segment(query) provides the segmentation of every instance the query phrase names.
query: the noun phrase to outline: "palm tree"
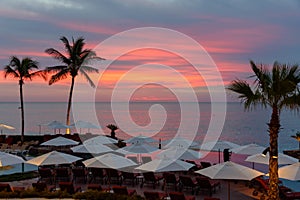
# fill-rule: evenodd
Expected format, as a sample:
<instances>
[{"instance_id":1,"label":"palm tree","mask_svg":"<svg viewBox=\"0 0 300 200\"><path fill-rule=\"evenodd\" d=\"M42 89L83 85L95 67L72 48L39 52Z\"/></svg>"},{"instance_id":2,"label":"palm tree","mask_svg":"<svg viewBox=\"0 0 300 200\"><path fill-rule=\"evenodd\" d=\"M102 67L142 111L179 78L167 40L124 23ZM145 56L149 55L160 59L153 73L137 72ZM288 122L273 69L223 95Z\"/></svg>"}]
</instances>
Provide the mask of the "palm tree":
<instances>
[{"instance_id":1,"label":"palm tree","mask_svg":"<svg viewBox=\"0 0 300 200\"><path fill-rule=\"evenodd\" d=\"M300 76L299 69L297 65L290 66L285 64L281 64L277 62L274 63L271 72L263 64L257 65L251 60L250 64L254 73L252 77L256 78L252 88L246 81L236 79L228 87L229 90L239 94L238 98L243 102L246 110L254 108L258 105L262 105L264 109L269 106L272 110L271 118L268 126L270 149L269 153L270 157L269 162L269 184L268 199L273 200L279 200L278 179L278 136L280 129L280 111L284 108L293 109L300 106L299 89Z\"/></svg>"},{"instance_id":2,"label":"palm tree","mask_svg":"<svg viewBox=\"0 0 300 200\"><path fill-rule=\"evenodd\" d=\"M89 62L96 59L103 60L103 58L97 57L95 52L90 49L84 49L85 41L84 43L84 38L80 37L76 40L72 39L72 45L65 36L60 38L63 43L65 48L65 52L63 53L53 48L46 49L45 52L52 56L54 58L58 60L63 63L63 65L59 65L46 68L46 72L55 72L54 73L49 81L49 85L53 84L60 80L62 80L71 75L71 85L69 93L67 112L66 123L68 125L70 125L70 115L72 99L74 85L76 77L79 73L85 77L85 78L92 87L96 86L88 75L88 73L98 73L98 69L88 66Z\"/></svg>"},{"instance_id":3,"label":"palm tree","mask_svg":"<svg viewBox=\"0 0 300 200\"><path fill-rule=\"evenodd\" d=\"M111 138L117 139L116 138L116 137L115 134L116 136L115 132L118 128L119 127L113 124L107 124L109 125L105 126L111 130Z\"/></svg>"},{"instance_id":4,"label":"palm tree","mask_svg":"<svg viewBox=\"0 0 300 200\"><path fill-rule=\"evenodd\" d=\"M38 62L33 60L32 59L28 57L24 58L21 60L15 56L12 56L8 65L4 68L5 72L4 77L11 76L18 79L19 83L20 100L21 106L20 105L21 113L21 141L23 144L24 140L24 127L25 121L24 112L23 91L23 85L25 80L32 80L33 77L40 76L46 79L46 77L43 71L37 71L33 72L34 69L38 69Z\"/></svg>"},{"instance_id":5,"label":"palm tree","mask_svg":"<svg viewBox=\"0 0 300 200\"><path fill-rule=\"evenodd\" d=\"M299 143L299 151L300 149L300 132L299 130L296 134L291 136L292 138L296 139Z\"/></svg>"}]
</instances>

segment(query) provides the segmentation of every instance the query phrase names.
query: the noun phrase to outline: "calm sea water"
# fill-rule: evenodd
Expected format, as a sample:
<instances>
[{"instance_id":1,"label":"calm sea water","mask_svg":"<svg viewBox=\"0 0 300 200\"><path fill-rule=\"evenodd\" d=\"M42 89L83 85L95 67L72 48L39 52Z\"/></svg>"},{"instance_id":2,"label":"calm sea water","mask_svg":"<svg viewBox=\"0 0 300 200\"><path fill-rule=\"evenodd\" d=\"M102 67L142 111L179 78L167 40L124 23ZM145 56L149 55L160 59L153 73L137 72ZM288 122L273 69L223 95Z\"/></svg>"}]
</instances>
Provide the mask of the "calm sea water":
<instances>
[{"instance_id":1,"label":"calm sea water","mask_svg":"<svg viewBox=\"0 0 300 200\"><path fill-rule=\"evenodd\" d=\"M136 129L131 123L127 123L128 120L133 122L142 129L139 134L148 135L150 132L156 138L169 139L175 136L182 120L186 125L186 135L193 134L189 132L188 126L194 124L196 120L192 116L186 115L184 120L181 117L182 110L178 103L158 103L164 108L164 112L150 109L153 103L131 103L128 106L130 112L130 116L126 116L126 105L122 107L122 102L114 115L124 122L127 130L123 131L122 129L117 131L117 136L124 139L129 138ZM271 111L259 108L248 112L244 111L243 105L239 103L227 103L227 109L225 123L220 135L220 139L237 143L241 145L253 142L262 145L267 146L268 140L267 124L270 118ZM52 130L43 125L54 120L65 122L67 103L25 103L25 134L54 134ZM95 133L102 133L109 134L110 132L106 127L107 124L117 124L113 115L110 103L98 103L94 104L82 103L75 103L73 111L76 110L74 119L90 121L94 123L99 123L103 131L91 129L90 132ZM281 114L281 122L282 128L279 137L279 148L281 151L285 149L294 149L298 148L298 143L290 136L295 134L300 128L299 122L300 118L297 113L289 111L283 111ZM19 134L20 130L20 114L19 103L0 103L0 122L14 126L17 130L2 130L7 134ZM185 113L192 112L198 105L200 109L200 118L199 127L195 134L197 139L201 141L206 134L211 117L219 114L217 113L211 113L211 103L185 103ZM162 127L157 131L156 129L163 123L162 116L166 116L166 120ZM88 129L76 130L71 131L76 132L86 133ZM91 105L93 110L89 109ZM148 125L152 122L152 126Z\"/></svg>"}]
</instances>

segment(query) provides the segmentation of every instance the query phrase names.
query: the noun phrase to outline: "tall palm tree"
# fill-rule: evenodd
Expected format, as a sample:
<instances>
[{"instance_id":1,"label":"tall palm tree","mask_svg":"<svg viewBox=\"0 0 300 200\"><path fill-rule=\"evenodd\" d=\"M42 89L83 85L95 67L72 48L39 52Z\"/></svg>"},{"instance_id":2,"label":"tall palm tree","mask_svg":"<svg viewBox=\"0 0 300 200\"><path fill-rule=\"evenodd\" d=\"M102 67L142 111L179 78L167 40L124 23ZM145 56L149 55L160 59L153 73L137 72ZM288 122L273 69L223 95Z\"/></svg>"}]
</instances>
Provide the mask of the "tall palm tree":
<instances>
[{"instance_id":1,"label":"tall palm tree","mask_svg":"<svg viewBox=\"0 0 300 200\"><path fill-rule=\"evenodd\" d=\"M20 105L21 113L21 141L23 144L24 140L24 127L25 121L24 112L23 91L23 85L25 80L32 80L33 77L40 76L46 79L46 77L43 71L37 71L33 72L33 70L38 69L38 62L33 60L32 59L28 57L24 58L21 60L17 57L16 56L12 56L8 65L4 68L5 72L4 77L11 76L18 79L19 85L20 99L21 107Z\"/></svg>"},{"instance_id":2,"label":"tall palm tree","mask_svg":"<svg viewBox=\"0 0 300 200\"><path fill-rule=\"evenodd\" d=\"M84 38L80 37L76 40L72 39L71 45L69 41L66 37L61 37L60 40L64 43L65 52L63 53L53 48L46 49L45 52L52 56L54 58L58 60L64 64L45 68L47 72L54 73L49 81L49 86L61 80L65 79L69 76L71 76L71 85L69 93L67 112L66 123L68 125L70 125L70 115L72 100L73 90L76 76L79 74L83 75L88 82L92 87L96 86L88 75L88 73L98 73L98 69L88 66L89 61L96 59L103 60L103 58L97 57L95 52L90 49L84 49L85 41L84 43Z\"/></svg>"},{"instance_id":3,"label":"tall palm tree","mask_svg":"<svg viewBox=\"0 0 300 200\"><path fill-rule=\"evenodd\" d=\"M297 140L299 144L298 143L299 147L299 151L300 149L300 132L299 130L296 134L291 136L293 138Z\"/></svg>"},{"instance_id":4,"label":"tall palm tree","mask_svg":"<svg viewBox=\"0 0 300 200\"><path fill-rule=\"evenodd\" d=\"M228 87L229 90L239 94L238 98L243 102L246 110L254 108L258 105L262 105L264 108L269 107L272 109L271 119L268 125L270 151L269 152L270 157L269 162L269 184L268 199L273 200L279 200L278 179L278 136L280 129L280 111L284 108L293 109L300 106L299 90L300 74L299 69L297 65L290 66L285 64L281 64L277 62L274 63L271 71L267 69L267 67L262 64L258 65L251 61L250 62L254 75L255 81L252 88L246 81L236 79Z\"/></svg>"}]
</instances>

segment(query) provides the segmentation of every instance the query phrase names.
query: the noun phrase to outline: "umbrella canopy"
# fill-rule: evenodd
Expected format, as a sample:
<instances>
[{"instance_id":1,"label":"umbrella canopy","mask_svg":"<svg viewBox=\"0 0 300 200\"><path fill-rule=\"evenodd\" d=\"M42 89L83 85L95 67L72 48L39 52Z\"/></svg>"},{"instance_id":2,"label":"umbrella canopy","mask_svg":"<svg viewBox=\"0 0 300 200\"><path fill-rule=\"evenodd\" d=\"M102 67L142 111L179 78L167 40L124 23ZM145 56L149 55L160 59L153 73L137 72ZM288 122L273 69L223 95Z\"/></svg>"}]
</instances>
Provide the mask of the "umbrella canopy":
<instances>
[{"instance_id":1,"label":"umbrella canopy","mask_svg":"<svg viewBox=\"0 0 300 200\"><path fill-rule=\"evenodd\" d=\"M46 124L49 128L56 129L63 129L70 128L70 126L65 125L60 122L55 120L56 121L49 122L51 123Z\"/></svg>"},{"instance_id":2,"label":"umbrella canopy","mask_svg":"<svg viewBox=\"0 0 300 200\"><path fill-rule=\"evenodd\" d=\"M242 146L235 148L231 149L232 152L238 154L248 155L252 155L262 153L265 149L267 147L260 146L256 144L249 144L247 145Z\"/></svg>"},{"instance_id":3,"label":"umbrella canopy","mask_svg":"<svg viewBox=\"0 0 300 200\"><path fill-rule=\"evenodd\" d=\"M179 137L175 137L175 138L168 140L162 141L163 146L164 145L163 149L169 148L173 146L189 147L195 147L200 145L199 143L191 140Z\"/></svg>"},{"instance_id":4,"label":"umbrella canopy","mask_svg":"<svg viewBox=\"0 0 300 200\"><path fill-rule=\"evenodd\" d=\"M245 161L257 163L266 164L268 165L269 163L269 153L265 154L267 155L265 156L260 153L261 154L255 154L247 157ZM290 156L280 153L278 155L278 164L292 164L298 162L298 160Z\"/></svg>"},{"instance_id":5,"label":"umbrella canopy","mask_svg":"<svg viewBox=\"0 0 300 200\"><path fill-rule=\"evenodd\" d=\"M117 150L116 151L116 152L124 154L137 154L150 153L155 151L159 149L155 147L147 144L148 143L135 143L129 146L126 146Z\"/></svg>"},{"instance_id":6,"label":"umbrella canopy","mask_svg":"<svg viewBox=\"0 0 300 200\"><path fill-rule=\"evenodd\" d=\"M3 132L2 128L3 129L13 130L16 129L12 126L1 123L0 122L1 135Z\"/></svg>"},{"instance_id":7,"label":"umbrella canopy","mask_svg":"<svg viewBox=\"0 0 300 200\"><path fill-rule=\"evenodd\" d=\"M202 154L198 151L193 150L178 146L174 146L160 152L157 156L157 157L161 158L165 156L168 157L176 159L191 160L193 160L198 159L202 157Z\"/></svg>"},{"instance_id":8,"label":"umbrella canopy","mask_svg":"<svg viewBox=\"0 0 300 200\"><path fill-rule=\"evenodd\" d=\"M278 170L278 174L280 178L282 178L295 181L298 180L300 180L300 162L296 162L298 163L294 163L294 164L282 167L281 166Z\"/></svg>"},{"instance_id":9,"label":"umbrella canopy","mask_svg":"<svg viewBox=\"0 0 300 200\"><path fill-rule=\"evenodd\" d=\"M17 164L24 163L25 161L24 159L18 156L3 152L0 152L0 167L12 165Z\"/></svg>"},{"instance_id":10,"label":"umbrella canopy","mask_svg":"<svg viewBox=\"0 0 300 200\"><path fill-rule=\"evenodd\" d=\"M92 144L87 144L89 145L84 144L76 146L71 148L72 151L78 153L84 153L99 154L104 153L111 152L114 150L109 147L102 144L99 144L96 143Z\"/></svg>"},{"instance_id":11,"label":"umbrella canopy","mask_svg":"<svg viewBox=\"0 0 300 200\"><path fill-rule=\"evenodd\" d=\"M83 159L72 155L54 151L47 153L27 161L26 163L35 165L39 166L44 165L52 165L65 164L69 164L77 161Z\"/></svg>"},{"instance_id":12,"label":"umbrella canopy","mask_svg":"<svg viewBox=\"0 0 300 200\"><path fill-rule=\"evenodd\" d=\"M265 174L263 173L252 169L235 163L230 161L214 165L210 167L195 171L195 173L198 173L208 177L212 179L223 179L242 180L250 180L258 176L263 175Z\"/></svg>"},{"instance_id":13,"label":"umbrella canopy","mask_svg":"<svg viewBox=\"0 0 300 200\"><path fill-rule=\"evenodd\" d=\"M135 169L137 170L153 172L157 172L176 171L186 171L190 169L190 168L194 166L193 164L189 163L179 160L173 159L166 157L159 159L155 159L136 168Z\"/></svg>"},{"instance_id":14,"label":"umbrella canopy","mask_svg":"<svg viewBox=\"0 0 300 200\"><path fill-rule=\"evenodd\" d=\"M60 136L58 137L57 137L53 139L47 141L41 144L41 145L46 146L67 146L76 145L80 143L78 142L73 140Z\"/></svg>"},{"instance_id":15,"label":"umbrella canopy","mask_svg":"<svg viewBox=\"0 0 300 200\"><path fill-rule=\"evenodd\" d=\"M87 145L94 144L107 144L118 143L118 140L108 137L101 135L94 137L84 141L83 144Z\"/></svg>"},{"instance_id":16,"label":"umbrella canopy","mask_svg":"<svg viewBox=\"0 0 300 200\"><path fill-rule=\"evenodd\" d=\"M99 156L83 161L83 163L86 167L101 168L105 168L120 169L135 166L138 164L129 159L112 153L108 153L100 156Z\"/></svg>"},{"instance_id":17,"label":"umbrella canopy","mask_svg":"<svg viewBox=\"0 0 300 200\"><path fill-rule=\"evenodd\" d=\"M133 144L134 143L149 143L158 142L158 141L152 138L147 136L139 135L140 136L136 136L124 141L124 142Z\"/></svg>"},{"instance_id":18,"label":"umbrella canopy","mask_svg":"<svg viewBox=\"0 0 300 200\"><path fill-rule=\"evenodd\" d=\"M227 149L231 149L240 147L240 145L227 141L216 141L218 142L213 141L211 142L203 143L200 148L201 150L216 151Z\"/></svg>"},{"instance_id":19,"label":"umbrella canopy","mask_svg":"<svg viewBox=\"0 0 300 200\"><path fill-rule=\"evenodd\" d=\"M218 179L237 180L251 180L256 177L263 175L265 174L259 171L240 165L230 161L226 162L222 163L206 168L196 171L195 172L203 175L208 177L212 179ZM230 200L230 183L228 180L228 200Z\"/></svg>"}]
</instances>

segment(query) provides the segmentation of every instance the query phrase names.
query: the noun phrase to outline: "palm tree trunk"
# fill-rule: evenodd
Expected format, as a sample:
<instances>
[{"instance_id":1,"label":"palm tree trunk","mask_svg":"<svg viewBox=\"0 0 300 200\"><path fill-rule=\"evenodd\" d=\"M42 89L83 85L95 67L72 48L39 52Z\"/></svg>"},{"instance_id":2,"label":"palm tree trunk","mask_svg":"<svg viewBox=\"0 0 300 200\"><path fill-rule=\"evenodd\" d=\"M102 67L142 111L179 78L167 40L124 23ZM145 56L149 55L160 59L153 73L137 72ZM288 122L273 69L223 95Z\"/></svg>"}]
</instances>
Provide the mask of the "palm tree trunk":
<instances>
[{"instance_id":1,"label":"palm tree trunk","mask_svg":"<svg viewBox=\"0 0 300 200\"><path fill-rule=\"evenodd\" d=\"M24 139L24 127L25 123L24 116L24 108L23 95L23 91L22 87L23 85L23 81L21 80L19 80L20 90L20 95L21 111L21 142L23 145Z\"/></svg>"},{"instance_id":2,"label":"palm tree trunk","mask_svg":"<svg viewBox=\"0 0 300 200\"><path fill-rule=\"evenodd\" d=\"M75 77L72 76L71 86L69 94L68 106L67 110L67 114L66 125L70 125L70 116L72 101L73 90L75 81ZM68 128L66 133L69 134L70 134L70 130Z\"/></svg>"},{"instance_id":3,"label":"palm tree trunk","mask_svg":"<svg viewBox=\"0 0 300 200\"><path fill-rule=\"evenodd\" d=\"M268 199L271 200L279 200L278 176L278 135L280 127L280 123L279 116L278 108L275 104L273 107L271 119L269 125L270 146L270 150L269 155L270 155L269 162L269 184Z\"/></svg>"}]
</instances>

